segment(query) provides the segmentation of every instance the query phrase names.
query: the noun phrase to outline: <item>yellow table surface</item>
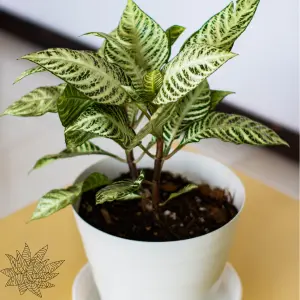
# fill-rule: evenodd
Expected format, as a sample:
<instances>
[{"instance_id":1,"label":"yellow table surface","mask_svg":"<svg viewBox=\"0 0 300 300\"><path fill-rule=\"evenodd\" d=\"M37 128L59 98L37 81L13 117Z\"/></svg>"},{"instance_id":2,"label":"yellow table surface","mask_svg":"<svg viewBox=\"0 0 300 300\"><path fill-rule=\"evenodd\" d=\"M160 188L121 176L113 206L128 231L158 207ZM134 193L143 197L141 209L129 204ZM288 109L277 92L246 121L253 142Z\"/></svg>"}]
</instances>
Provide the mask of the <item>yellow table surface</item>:
<instances>
[{"instance_id":1,"label":"yellow table surface","mask_svg":"<svg viewBox=\"0 0 300 300\"><path fill-rule=\"evenodd\" d=\"M242 174L238 173L246 188L247 199L245 208L242 214L229 260L237 270L242 280L244 291L243 300L299 300L299 229L298 225L299 217L299 202L261 183ZM51 281L56 287L42 290L44 300L72 300L71 292L72 284L77 273L87 261L70 207L69 207L46 219L26 224L34 210L35 204L27 207L5 218L0 221L0 270L11 267L5 255L10 254L16 256L16 250L22 251L26 242L34 253L47 244L49 248L46 257L52 261L65 260L64 264L57 270L60 274ZM19 299L26 300L39 299L28 291L24 295L20 295L16 287L4 287L9 278L0 273L0 300L14 300Z\"/></svg>"}]
</instances>

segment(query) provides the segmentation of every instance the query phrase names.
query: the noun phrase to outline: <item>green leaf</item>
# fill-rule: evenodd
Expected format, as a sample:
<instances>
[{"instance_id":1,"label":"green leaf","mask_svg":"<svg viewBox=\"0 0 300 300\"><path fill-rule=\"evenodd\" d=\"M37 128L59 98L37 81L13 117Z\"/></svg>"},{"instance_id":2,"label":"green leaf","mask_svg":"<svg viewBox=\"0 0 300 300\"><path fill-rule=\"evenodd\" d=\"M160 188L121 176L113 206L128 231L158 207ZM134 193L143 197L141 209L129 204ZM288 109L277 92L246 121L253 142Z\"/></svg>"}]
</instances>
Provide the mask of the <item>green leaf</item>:
<instances>
[{"instance_id":1,"label":"green leaf","mask_svg":"<svg viewBox=\"0 0 300 300\"><path fill-rule=\"evenodd\" d=\"M167 123L169 119L173 117L176 109L175 103L170 103L168 104L159 106L159 107L152 116L150 120L137 134L133 139L129 146L127 150L131 150L139 144L140 144L143 138L150 134L155 135L153 136L161 137L163 133L163 126Z\"/></svg>"},{"instance_id":2,"label":"green leaf","mask_svg":"<svg viewBox=\"0 0 300 300\"><path fill-rule=\"evenodd\" d=\"M68 148L56 154L52 154L44 156L37 161L33 168L33 170L38 169L45 166L54 161L60 159L70 158L85 155L105 155L113 157L114 155L108 152L101 149L101 148L94 144L90 142L86 142L83 144L75 148L69 149Z\"/></svg>"},{"instance_id":3,"label":"green leaf","mask_svg":"<svg viewBox=\"0 0 300 300\"><path fill-rule=\"evenodd\" d=\"M227 96L231 94L234 94L234 92L227 91L211 90L211 110L215 110L217 105Z\"/></svg>"},{"instance_id":4,"label":"green leaf","mask_svg":"<svg viewBox=\"0 0 300 300\"><path fill-rule=\"evenodd\" d=\"M66 127L79 117L80 114L88 107L95 102L89 98L70 85L68 84L65 89L62 95L58 98L57 103L57 109L62 125Z\"/></svg>"},{"instance_id":5,"label":"green leaf","mask_svg":"<svg viewBox=\"0 0 300 300\"><path fill-rule=\"evenodd\" d=\"M47 217L70 205L75 203L79 198L82 193L95 188L105 185L109 184L112 182L104 175L96 173L92 173L83 181L65 189L54 189L47 193L40 199L38 204L32 216L31 220L35 220Z\"/></svg>"},{"instance_id":6,"label":"green leaf","mask_svg":"<svg viewBox=\"0 0 300 300\"><path fill-rule=\"evenodd\" d=\"M145 71L141 66L137 65L133 56L117 38L107 34L99 32L91 32L84 35L92 35L107 39L105 46L104 54L106 59L110 62L116 64L122 68L126 75L130 77L131 81L136 90L142 92L143 88L143 78Z\"/></svg>"},{"instance_id":7,"label":"green leaf","mask_svg":"<svg viewBox=\"0 0 300 300\"><path fill-rule=\"evenodd\" d=\"M90 51L80 51L68 49L54 48L33 53L23 56L22 58L33 62L43 67L75 88L88 97L100 103L105 104L118 105L130 101L127 94L121 86L122 85L130 85L130 81L119 66L109 63L104 59L95 53Z\"/></svg>"},{"instance_id":8,"label":"green leaf","mask_svg":"<svg viewBox=\"0 0 300 300\"><path fill-rule=\"evenodd\" d=\"M129 122L130 127L134 127L133 126L136 120L137 115L139 111L139 110L138 106L133 103L128 103L126 106L126 110Z\"/></svg>"},{"instance_id":9,"label":"green leaf","mask_svg":"<svg viewBox=\"0 0 300 300\"><path fill-rule=\"evenodd\" d=\"M173 44L174 44L181 34L184 32L186 28L179 25L174 25L172 26L166 30L166 34L168 38L170 48Z\"/></svg>"},{"instance_id":10,"label":"green leaf","mask_svg":"<svg viewBox=\"0 0 300 300\"><path fill-rule=\"evenodd\" d=\"M238 115L215 112L210 112L203 120L193 123L186 132L181 144L185 145L192 142L198 142L202 139L209 138L217 138L223 141L238 144L267 145L288 145L285 141L280 138L274 131L263 125L248 118Z\"/></svg>"},{"instance_id":11,"label":"green leaf","mask_svg":"<svg viewBox=\"0 0 300 300\"><path fill-rule=\"evenodd\" d=\"M82 190L82 182L81 184L77 184L66 189L54 189L47 193L40 199L38 204L32 216L31 220L35 220L47 217L64 208L71 204L75 203L78 199L81 194Z\"/></svg>"},{"instance_id":12,"label":"green leaf","mask_svg":"<svg viewBox=\"0 0 300 300\"><path fill-rule=\"evenodd\" d=\"M162 85L163 80L163 76L161 72L158 70L153 70L155 71L148 72L144 77L144 86L145 92L148 98L152 99L155 97Z\"/></svg>"},{"instance_id":13,"label":"green leaf","mask_svg":"<svg viewBox=\"0 0 300 300\"><path fill-rule=\"evenodd\" d=\"M105 58L105 52L106 40L104 40L101 46L97 52L98 55L104 58ZM116 37L117 29L116 27L109 35L113 37Z\"/></svg>"},{"instance_id":14,"label":"green leaf","mask_svg":"<svg viewBox=\"0 0 300 300\"><path fill-rule=\"evenodd\" d=\"M193 45L183 50L172 60L166 69L166 72L164 77L163 84L157 96L153 102L156 104L164 104L177 101L183 97L191 91L226 62L235 56L236 54L213 47L202 44L200 45Z\"/></svg>"},{"instance_id":15,"label":"green leaf","mask_svg":"<svg viewBox=\"0 0 300 300\"><path fill-rule=\"evenodd\" d=\"M96 137L104 137L112 139L118 143L121 147L126 148L132 141L134 137L134 131L130 128L128 118L125 110L123 107L95 104L90 106L71 124L65 129L65 135L68 148L71 148L79 146L89 140Z\"/></svg>"},{"instance_id":16,"label":"green leaf","mask_svg":"<svg viewBox=\"0 0 300 300\"><path fill-rule=\"evenodd\" d=\"M40 66L36 66L38 67L34 67L24 71L14 82L14 84L18 82L23 79L23 78L28 76L32 74L43 72L47 71L42 67Z\"/></svg>"},{"instance_id":17,"label":"green leaf","mask_svg":"<svg viewBox=\"0 0 300 300\"><path fill-rule=\"evenodd\" d=\"M101 186L107 185L112 183L112 182L106 175L99 173L91 173L83 182L82 189L82 193L95 189Z\"/></svg>"},{"instance_id":18,"label":"green leaf","mask_svg":"<svg viewBox=\"0 0 300 300\"><path fill-rule=\"evenodd\" d=\"M136 199L141 197L137 192L139 189L144 179L144 172L142 171L139 176L135 181L130 180L126 180L112 183L112 184L105 187L100 190L96 195L96 204L102 204L106 202L110 202L118 200L129 200Z\"/></svg>"},{"instance_id":19,"label":"green leaf","mask_svg":"<svg viewBox=\"0 0 300 300\"><path fill-rule=\"evenodd\" d=\"M258 0L238 0L236 3L236 7L234 7L234 3L232 2L225 8L222 11L215 15L210 19L184 43L181 50L186 48L193 44L200 44L205 43L215 47L221 48L225 50L230 50L236 40L245 30L251 21L255 13L257 8L260 1Z\"/></svg>"},{"instance_id":20,"label":"green leaf","mask_svg":"<svg viewBox=\"0 0 300 300\"><path fill-rule=\"evenodd\" d=\"M54 86L42 87L35 89L18 100L8 107L0 116L8 115L28 117L29 116L39 116L43 115L48 112L55 113L57 112L56 104L57 100L61 95L66 85L64 84L58 86Z\"/></svg>"},{"instance_id":21,"label":"green leaf","mask_svg":"<svg viewBox=\"0 0 300 300\"><path fill-rule=\"evenodd\" d=\"M136 64L145 70L150 71L159 69L166 60L169 55L168 39L162 28L150 17L139 8L132 0L129 0L123 14L117 30L117 38L132 55L136 62Z\"/></svg>"},{"instance_id":22,"label":"green leaf","mask_svg":"<svg viewBox=\"0 0 300 300\"><path fill-rule=\"evenodd\" d=\"M201 119L209 112L210 106L210 91L208 82L205 79L200 85L190 92L181 100L176 103L176 113L168 122L164 127L164 138L167 151L168 152L173 140L179 138L180 135L190 123L194 122Z\"/></svg>"},{"instance_id":23,"label":"green leaf","mask_svg":"<svg viewBox=\"0 0 300 300\"><path fill-rule=\"evenodd\" d=\"M160 202L160 206L164 206L166 204L171 200L179 196L197 188L198 188L198 185L194 184L188 184L177 192L171 194L165 202L161 203Z\"/></svg>"}]
</instances>

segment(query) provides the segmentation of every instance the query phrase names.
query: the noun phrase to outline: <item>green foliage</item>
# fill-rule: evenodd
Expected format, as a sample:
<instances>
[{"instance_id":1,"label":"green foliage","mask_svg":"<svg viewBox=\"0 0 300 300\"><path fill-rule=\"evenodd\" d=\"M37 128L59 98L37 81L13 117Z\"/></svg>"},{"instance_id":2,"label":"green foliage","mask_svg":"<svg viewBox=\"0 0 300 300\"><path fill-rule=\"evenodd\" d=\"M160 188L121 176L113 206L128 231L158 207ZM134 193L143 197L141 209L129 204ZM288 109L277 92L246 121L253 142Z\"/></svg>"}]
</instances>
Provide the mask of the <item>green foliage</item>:
<instances>
[{"instance_id":1,"label":"green foliage","mask_svg":"<svg viewBox=\"0 0 300 300\"><path fill-rule=\"evenodd\" d=\"M74 204L79 198L82 193L96 188L105 185L112 183L106 176L98 173L94 173L89 176L83 181L65 189L56 189L52 190L44 195L39 201L37 207L32 216L31 220L35 220L47 217L62 209L71 204Z\"/></svg>"},{"instance_id":2,"label":"green foliage","mask_svg":"<svg viewBox=\"0 0 300 300\"><path fill-rule=\"evenodd\" d=\"M102 204L106 202L110 202L118 200L120 201L127 200L131 200L136 199L141 197L137 192L139 189L144 179L144 174L142 171L139 176L135 181L131 180L126 180L115 182L101 189L96 195L96 203L98 204Z\"/></svg>"},{"instance_id":3,"label":"green foliage","mask_svg":"<svg viewBox=\"0 0 300 300\"><path fill-rule=\"evenodd\" d=\"M179 25L174 25L172 26L166 30L166 34L168 38L170 48L173 44L174 44L181 34L184 32L186 28Z\"/></svg>"},{"instance_id":4,"label":"green foliage","mask_svg":"<svg viewBox=\"0 0 300 300\"><path fill-rule=\"evenodd\" d=\"M194 123L188 128L182 141L182 144L187 144L193 142L198 142L202 139L207 138L217 138L227 142L231 142L237 144L267 145L287 145L287 143L280 138L274 131L259 123L242 116L231 114L211 112L202 120Z\"/></svg>"},{"instance_id":5,"label":"green foliage","mask_svg":"<svg viewBox=\"0 0 300 300\"><path fill-rule=\"evenodd\" d=\"M237 54L204 44L198 44L187 47L174 58L164 71L165 74L162 86L157 96L153 102L156 104L166 104L170 102L175 102L182 98L199 85L203 81L226 62Z\"/></svg>"},{"instance_id":6,"label":"green foliage","mask_svg":"<svg viewBox=\"0 0 300 300\"><path fill-rule=\"evenodd\" d=\"M211 105L211 110L215 110L218 104L227 96L234 93L229 91L225 91L211 90L211 102L210 107Z\"/></svg>"},{"instance_id":7,"label":"green foliage","mask_svg":"<svg viewBox=\"0 0 300 300\"><path fill-rule=\"evenodd\" d=\"M168 199L164 202L159 205L162 206L163 206L171 200L179 196L197 188L198 188L198 185L194 184L188 184L177 192L171 194Z\"/></svg>"},{"instance_id":8,"label":"green foliage","mask_svg":"<svg viewBox=\"0 0 300 300\"><path fill-rule=\"evenodd\" d=\"M36 89L27 94L7 108L0 116L3 115L21 116L25 117L32 116L39 116L43 115L48 112L55 113L57 112L56 102L62 93L65 87L64 83L63 85L36 88Z\"/></svg>"},{"instance_id":9,"label":"green foliage","mask_svg":"<svg viewBox=\"0 0 300 300\"><path fill-rule=\"evenodd\" d=\"M235 9L233 2L209 20L184 43L179 53L169 62L172 46L184 31L184 27L177 25L172 26L165 31L131 0L127 4L117 28L110 33L92 32L87 34L105 39L98 51L81 51L57 48L39 51L22 57L38 65L25 71L17 78L16 82L29 75L47 71L66 82L56 87L42 87L34 90L7 108L1 115L30 116L39 116L48 112L57 113L64 128L67 148L57 154L47 155L38 160L33 169L37 169L55 160L84 155L106 155L122 161L123 159L98 147L90 142L91 138L105 137L113 140L125 150L127 158L132 156L130 151L137 147L142 148L143 152L137 162L146 154L153 157L149 149L157 142L157 157L161 164L185 145L206 138L215 138L238 144L244 143L256 145L288 145L274 131L245 117L215 112L217 106L230 92L209 89L208 77L235 55L231 50L236 40L245 30L251 21L259 4L259 0L237 0ZM145 177L142 172L137 179L112 183L102 174L95 174L84 181L66 189L51 191L41 198L32 219L37 219L51 214L64 207L77 201L83 191L104 186L97 194L97 204L108 201L138 199L143 193L139 190ZM196 185L189 185L180 191L171 195L169 200L192 189ZM172 141L182 138L178 147L170 154ZM149 134L153 139L144 148L143 141Z\"/></svg>"},{"instance_id":10,"label":"green foliage","mask_svg":"<svg viewBox=\"0 0 300 300\"><path fill-rule=\"evenodd\" d=\"M22 73L14 82L15 83L19 82L19 81L28 76L36 73L44 72L46 71L43 67L39 66L35 67L34 67L27 70Z\"/></svg>"},{"instance_id":11,"label":"green foliage","mask_svg":"<svg viewBox=\"0 0 300 300\"><path fill-rule=\"evenodd\" d=\"M33 170L38 169L47 165L52 162L57 161L55 160L87 155L104 155L119 159L118 158L118 157L102 149L96 145L90 142L85 142L85 143L75 148L67 148L60 152L56 154L52 154L44 156L37 161L33 168Z\"/></svg>"},{"instance_id":12,"label":"green foliage","mask_svg":"<svg viewBox=\"0 0 300 300\"><path fill-rule=\"evenodd\" d=\"M203 43L226 50L230 50L238 37L244 32L251 21L255 13L258 6L260 0L237 0L235 8L233 0L226 8L225 7L222 11L215 15L210 19L184 43L182 49L188 47L193 44L201 44Z\"/></svg>"},{"instance_id":13,"label":"green foliage","mask_svg":"<svg viewBox=\"0 0 300 300\"><path fill-rule=\"evenodd\" d=\"M89 140L96 137L104 137L112 139L125 149L127 148L134 138L134 131L130 128L128 118L125 110L123 107L95 104L94 104L80 114L78 118L65 129L65 137L68 148L77 147Z\"/></svg>"}]
</instances>

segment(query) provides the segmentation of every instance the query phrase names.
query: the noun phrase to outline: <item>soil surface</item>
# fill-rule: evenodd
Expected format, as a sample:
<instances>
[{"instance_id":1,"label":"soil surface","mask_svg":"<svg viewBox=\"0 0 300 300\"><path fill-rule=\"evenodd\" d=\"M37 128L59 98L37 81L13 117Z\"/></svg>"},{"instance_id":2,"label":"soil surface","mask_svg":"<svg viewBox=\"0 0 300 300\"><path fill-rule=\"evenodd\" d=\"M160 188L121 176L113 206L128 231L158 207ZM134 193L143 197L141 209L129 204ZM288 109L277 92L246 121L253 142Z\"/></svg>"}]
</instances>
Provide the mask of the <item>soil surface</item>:
<instances>
[{"instance_id":1,"label":"soil surface","mask_svg":"<svg viewBox=\"0 0 300 300\"><path fill-rule=\"evenodd\" d=\"M219 189L212 189L208 185L202 184L196 189L172 199L163 206L160 206L157 219L152 211L151 198L151 186L148 184L143 184L143 192L146 197L142 204L141 200L116 201L105 203L101 205L95 205L95 195L99 189L87 192L83 194L79 211L79 215L91 225L109 234L123 238L142 241L158 241L156 242L182 240L197 237L211 232L223 226L235 217L238 211L232 203L232 198L227 191ZM175 175L168 172L162 172L161 177L160 195L162 203L167 200L170 194L176 192L191 182L187 180L179 175ZM153 173L152 169L145 169L145 179L151 181ZM127 174L122 174L116 181L131 177Z\"/></svg>"}]
</instances>

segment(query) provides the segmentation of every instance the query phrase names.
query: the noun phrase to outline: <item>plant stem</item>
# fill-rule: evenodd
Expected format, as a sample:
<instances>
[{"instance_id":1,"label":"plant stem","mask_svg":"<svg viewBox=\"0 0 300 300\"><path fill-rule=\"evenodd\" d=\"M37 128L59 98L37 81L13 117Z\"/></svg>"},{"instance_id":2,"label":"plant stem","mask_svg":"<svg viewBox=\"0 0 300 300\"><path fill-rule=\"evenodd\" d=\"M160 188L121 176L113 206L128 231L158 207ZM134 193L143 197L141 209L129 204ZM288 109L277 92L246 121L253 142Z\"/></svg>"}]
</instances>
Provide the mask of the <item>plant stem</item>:
<instances>
[{"instance_id":1,"label":"plant stem","mask_svg":"<svg viewBox=\"0 0 300 300\"><path fill-rule=\"evenodd\" d=\"M139 117L135 123L132 127L134 129L136 129L144 117L144 115L142 111Z\"/></svg>"},{"instance_id":2,"label":"plant stem","mask_svg":"<svg viewBox=\"0 0 300 300\"><path fill-rule=\"evenodd\" d=\"M180 150L184 147L184 145L180 145L174 149L171 153L163 158L163 160L167 160L169 159L174 155Z\"/></svg>"},{"instance_id":3,"label":"plant stem","mask_svg":"<svg viewBox=\"0 0 300 300\"><path fill-rule=\"evenodd\" d=\"M161 137L160 139L157 139L157 145L155 161L154 166L154 172L152 182L153 183L152 188L152 200L153 208L156 213L159 207L160 197L160 193L159 189L160 183L161 172L163 160L163 151L164 141Z\"/></svg>"},{"instance_id":4,"label":"plant stem","mask_svg":"<svg viewBox=\"0 0 300 300\"><path fill-rule=\"evenodd\" d=\"M126 150L126 155L127 161L129 168L131 177L133 180L137 179L138 175L138 173L136 165L134 162L135 159L134 158L133 150L132 150L128 152Z\"/></svg>"},{"instance_id":5,"label":"plant stem","mask_svg":"<svg viewBox=\"0 0 300 300\"><path fill-rule=\"evenodd\" d=\"M157 158L148 150L149 149L141 144L137 145L143 150L145 154L146 154L150 157L154 159Z\"/></svg>"}]
</instances>

